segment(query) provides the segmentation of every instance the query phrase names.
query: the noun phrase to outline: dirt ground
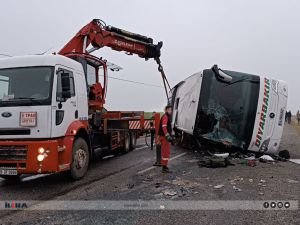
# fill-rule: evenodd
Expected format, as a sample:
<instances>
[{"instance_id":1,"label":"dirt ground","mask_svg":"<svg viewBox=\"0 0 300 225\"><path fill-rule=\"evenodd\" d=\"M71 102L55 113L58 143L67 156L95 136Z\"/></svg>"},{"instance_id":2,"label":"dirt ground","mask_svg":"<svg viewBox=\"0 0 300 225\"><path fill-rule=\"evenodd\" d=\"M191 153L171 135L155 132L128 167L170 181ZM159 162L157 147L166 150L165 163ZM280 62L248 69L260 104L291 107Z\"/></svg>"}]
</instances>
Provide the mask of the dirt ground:
<instances>
[{"instance_id":1,"label":"dirt ground","mask_svg":"<svg viewBox=\"0 0 300 225\"><path fill-rule=\"evenodd\" d=\"M24 180L19 184L13 184L0 181L1 200L12 199L57 200L86 200L97 200L101 201L108 200L137 200L170 202L174 203L182 201L224 201L230 203L230 201L300 201L300 165L290 162L277 162L265 163L257 162L256 167L250 167L238 159L232 160L234 165L223 168L207 168L198 166L199 153L185 150L177 147L173 147L170 165L173 173L169 174L162 174L159 167L151 167L154 160L154 152L144 145L136 150L128 154L94 163L91 167L87 176L79 182L72 182L63 175L57 174L33 178L29 180ZM175 210L109 210L91 211L87 210L69 211L0 211L0 224L88 224L170 224L174 225L187 224L300 224L300 216L299 205L297 210L232 210L228 208L223 210L188 210L189 203L186 208ZM289 149L292 158L300 158L300 129L294 124L286 124L280 149Z\"/></svg>"}]
</instances>

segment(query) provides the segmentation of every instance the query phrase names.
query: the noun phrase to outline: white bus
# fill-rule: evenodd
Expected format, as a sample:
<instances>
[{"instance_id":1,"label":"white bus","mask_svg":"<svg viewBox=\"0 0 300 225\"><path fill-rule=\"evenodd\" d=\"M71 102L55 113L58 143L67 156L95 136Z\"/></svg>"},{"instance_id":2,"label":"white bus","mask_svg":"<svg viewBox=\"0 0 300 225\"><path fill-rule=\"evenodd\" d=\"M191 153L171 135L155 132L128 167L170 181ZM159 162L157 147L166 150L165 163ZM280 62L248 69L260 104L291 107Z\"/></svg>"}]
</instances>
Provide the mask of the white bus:
<instances>
[{"instance_id":1,"label":"white bus","mask_svg":"<svg viewBox=\"0 0 300 225\"><path fill-rule=\"evenodd\" d=\"M176 85L172 90L172 96L170 100L173 107L172 125L177 134L191 135L201 142L206 141L231 147L258 152L270 154L277 154L283 130L288 94L288 88L286 82L264 76L260 76L238 72L222 70L215 65L211 69L207 69L193 75Z\"/></svg>"}]
</instances>

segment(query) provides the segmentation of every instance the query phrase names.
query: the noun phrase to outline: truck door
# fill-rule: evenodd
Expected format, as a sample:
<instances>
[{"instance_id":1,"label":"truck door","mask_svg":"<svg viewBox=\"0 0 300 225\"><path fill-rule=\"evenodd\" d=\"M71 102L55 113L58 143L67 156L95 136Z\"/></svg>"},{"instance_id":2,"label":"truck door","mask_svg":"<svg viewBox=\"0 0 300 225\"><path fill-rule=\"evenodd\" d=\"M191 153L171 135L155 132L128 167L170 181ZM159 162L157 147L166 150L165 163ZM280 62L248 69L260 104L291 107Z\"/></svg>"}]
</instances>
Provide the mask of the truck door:
<instances>
[{"instance_id":1,"label":"truck door","mask_svg":"<svg viewBox=\"0 0 300 225\"><path fill-rule=\"evenodd\" d=\"M52 120L52 128L51 137L59 137L64 136L69 126L73 121L78 120L77 99L75 87L74 76L72 71L61 66L56 69L56 75L54 81L53 89Z\"/></svg>"}]
</instances>

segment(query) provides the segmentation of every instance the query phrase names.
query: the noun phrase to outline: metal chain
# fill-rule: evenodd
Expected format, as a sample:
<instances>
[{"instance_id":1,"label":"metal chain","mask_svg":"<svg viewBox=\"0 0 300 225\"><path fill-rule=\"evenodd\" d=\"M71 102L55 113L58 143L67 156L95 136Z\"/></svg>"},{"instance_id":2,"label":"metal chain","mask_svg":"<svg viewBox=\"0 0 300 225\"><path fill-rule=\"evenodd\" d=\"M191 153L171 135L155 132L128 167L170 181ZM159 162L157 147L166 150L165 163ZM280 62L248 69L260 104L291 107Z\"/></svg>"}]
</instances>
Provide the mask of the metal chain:
<instances>
[{"instance_id":1,"label":"metal chain","mask_svg":"<svg viewBox=\"0 0 300 225\"><path fill-rule=\"evenodd\" d=\"M163 80L164 88L166 93L167 101L169 100L168 93L168 89L169 87L169 92L171 89L170 85L166 77L163 67L161 63L160 58L155 58L156 63L157 61L158 66L158 70L161 74ZM168 85L168 88L167 87Z\"/></svg>"}]
</instances>

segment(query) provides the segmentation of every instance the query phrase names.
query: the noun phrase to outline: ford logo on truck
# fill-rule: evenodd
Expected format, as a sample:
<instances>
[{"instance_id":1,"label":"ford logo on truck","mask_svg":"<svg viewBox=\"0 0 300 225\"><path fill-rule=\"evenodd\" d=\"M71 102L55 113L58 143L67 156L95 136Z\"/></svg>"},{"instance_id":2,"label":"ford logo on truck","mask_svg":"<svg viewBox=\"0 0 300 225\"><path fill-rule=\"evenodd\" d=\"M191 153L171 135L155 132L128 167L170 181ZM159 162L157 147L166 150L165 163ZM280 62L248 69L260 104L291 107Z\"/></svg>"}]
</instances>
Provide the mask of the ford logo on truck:
<instances>
[{"instance_id":1,"label":"ford logo on truck","mask_svg":"<svg viewBox=\"0 0 300 225\"><path fill-rule=\"evenodd\" d=\"M2 117L7 118L11 117L13 115L9 112L4 112L0 115L2 115Z\"/></svg>"}]
</instances>

